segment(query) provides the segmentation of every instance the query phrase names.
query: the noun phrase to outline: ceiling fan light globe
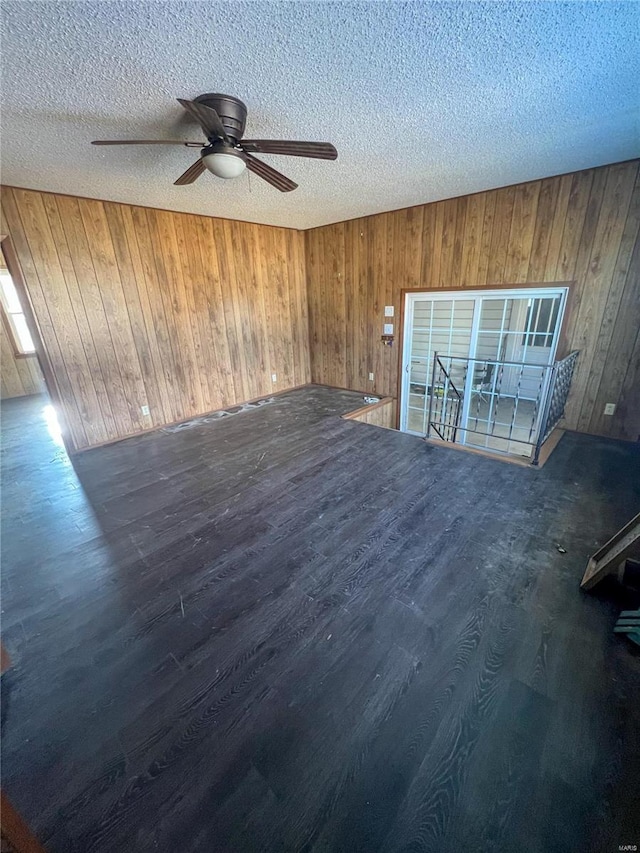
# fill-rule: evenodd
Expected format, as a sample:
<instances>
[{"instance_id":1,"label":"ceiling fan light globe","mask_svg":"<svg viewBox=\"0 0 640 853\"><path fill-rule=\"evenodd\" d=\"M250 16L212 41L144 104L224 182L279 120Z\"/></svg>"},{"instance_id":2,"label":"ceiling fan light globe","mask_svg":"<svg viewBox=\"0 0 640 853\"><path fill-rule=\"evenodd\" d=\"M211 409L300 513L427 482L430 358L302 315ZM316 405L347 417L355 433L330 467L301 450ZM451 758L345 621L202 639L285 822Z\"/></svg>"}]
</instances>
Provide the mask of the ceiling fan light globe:
<instances>
[{"instance_id":1,"label":"ceiling fan light globe","mask_svg":"<svg viewBox=\"0 0 640 853\"><path fill-rule=\"evenodd\" d=\"M239 176L246 170L246 164L243 158L239 154L227 152L213 152L202 156L203 163L208 170L218 177L225 179L231 179Z\"/></svg>"}]
</instances>

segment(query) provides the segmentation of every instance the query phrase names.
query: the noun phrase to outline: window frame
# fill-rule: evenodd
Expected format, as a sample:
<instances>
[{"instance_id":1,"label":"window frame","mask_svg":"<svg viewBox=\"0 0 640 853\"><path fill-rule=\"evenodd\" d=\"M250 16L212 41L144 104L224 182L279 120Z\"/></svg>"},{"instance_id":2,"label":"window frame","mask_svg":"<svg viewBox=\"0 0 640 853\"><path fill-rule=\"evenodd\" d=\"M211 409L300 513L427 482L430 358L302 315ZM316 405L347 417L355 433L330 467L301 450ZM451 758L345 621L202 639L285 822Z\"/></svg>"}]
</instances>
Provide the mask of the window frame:
<instances>
[{"instance_id":1,"label":"window frame","mask_svg":"<svg viewBox=\"0 0 640 853\"><path fill-rule=\"evenodd\" d=\"M7 268L0 268L0 274L5 274L10 278L16 294L21 310L20 312L11 312L8 307L6 298L3 287L0 284L0 305L3 323L10 342L13 352L15 358L30 358L37 357L37 352L36 345L28 326L28 322L24 308L20 300L20 296L10 272ZM33 349L25 350L22 345L19 334L15 326L13 319L14 314L23 317L33 345Z\"/></svg>"},{"instance_id":2,"label":"window frame","mask_svg":"<svg viewBox=\"0 0 640 853\"><path fill-rule=\"evenodd\" d=\"M546 319L546 332L542 327L545 323L545 318L541 314L541 305L538 306L533 327L530 327L531 320L536 302L541 302L550 298L537 296L531 299L531 304L527 307L525 331L522 336L521 346L532 347L548 348L553 346L553 335L548 331L551 327L555 328L561 305L559 300L555 297L549 311L549 315ZM545 342L541 343L536 342L538 338L543 338Z\"/></svg>"}]
</instances>

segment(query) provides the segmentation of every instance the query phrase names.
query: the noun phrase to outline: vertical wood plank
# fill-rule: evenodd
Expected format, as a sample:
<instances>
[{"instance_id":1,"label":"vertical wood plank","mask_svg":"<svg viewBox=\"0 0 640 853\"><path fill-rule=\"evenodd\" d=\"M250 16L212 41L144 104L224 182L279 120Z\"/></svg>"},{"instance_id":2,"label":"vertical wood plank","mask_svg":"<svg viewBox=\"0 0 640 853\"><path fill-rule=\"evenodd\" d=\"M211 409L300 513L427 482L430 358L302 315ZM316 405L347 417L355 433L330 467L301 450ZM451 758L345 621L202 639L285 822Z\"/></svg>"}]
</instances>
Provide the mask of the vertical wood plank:
<instances>
[{"instance_id":1,"label":"vertical wood plank","mask_svg":"<svg viewBox=\"0 0 640 853\"><path fill-rule=\"evenodd\" d=\"M493 224L486 285L506 283L505 273L516 191L516 187L509 187L499 191L496 197L496 206Z\"/></svg>"},{"instance_id":2,"label":"vertical wood plank","mask_svg":"<svg viewBox=\"0 0 640 853\"><path fill-rule=\"evenodd\" d=\"M320 282L320 273L318 268L317 253L318 242L320 235L320 231L306 231L305 236L305 251L306 281L308 310L309 347L311 382L320 384L325 381L321 360L324 349L320 337L320 310L319 306Z\"/></svg>"},{"instance_id":3,"label":"vertical wood plank","mask_svg":"<svg viewBox=\"0 0 640 853\"><path fill-rule=\"evenodd\" d=\"M462 286L463 280L463 266L464 242L468 201L467 197L461 197L456 200L455 211L455 220L454 237L452 253L451 276L451 280L456 287Z\"/></svg>"},{"instance_id":4,"label":"vertical wood plank","mask_svg":"<svg viewBox=\"0 0 640 853\"><path fill-rule=\"evenodd\" d=\"M455 199L441 203L442 211L442 233L440 254L439 275L438 286L445 289L457 286L454 277L454 263L456 228L456 219L458 207L458 200Z\"/></svg>"},{"instance_id":5,"label":"vertical wood plank","mask_svg":"<svg viewBox=\"0 0 640 853\"><path fill-rule=\"evenodd\" d=\"M196 380L200 386L201 395L196 404L201 412L213 408L220 396L216 380L207 368L211 361L208 329L201 329L201 320L203 312L202 297L202 271L200 267L200 256L197 238L191 233L189 216L171 217L177 248L176 260L182 285L180 289L181 302L184 307L185 330L192 345L193 362L196 370Z\"/></svg>"},{"instance_id":6,"label":"vertical wood plank","mask_svg":"<svg viewBox=\"0 0 640 853\"><path fill-rule=\"evenodd\" d=\"M544 281L548 256L553 230L555 214L560 188L560 183L557 179L553 178L539 182L539 191L537 207L533 223L534 227L532 243L529 252L522 254L522 266L527 265L523 281Z\"/></svg>"},{"instance_id":7,"label":"vertical wood plank","mask_svg":"<svg viewBox=\"0 0 640 853\"><path fill-rule=\"evenodd\" d=\"M529 266L535 227L537 207L540 188L540 182L521 185L515 188L510 232L506 250L506 259L503 276L504 283L523 283L527 281L527 271Z\"/></svg>"},{"instance_id":8,"label":"vertical wood plank","mask_svg":"<svg viewBox=\"0 0 640 853\"><path fill-rule=\"evenodd\" d=\"M214 408L227 406L241 399L241 388L236 388L230 345L230 337L232 333L228 325L228 315L231 311L230 300L223 297L222 281L219 260L224 251L224 244L221 234L213 229L213 221L203 217L193 217L197 234L197 242L204 279L203 295L205 315L202 319L203 327L210 337L210 352L212 361L208 369L216 374L221 397Z\"/></svg>"},{"instance_id":9,"label":"vertical wood plank","mask_svg":"<svg viewBox=\"0 0 640 853\"><path fill-rule=\"evenodd\" d=\"M481 242L478 262L477 283L481 286L488 284L488 279L491 254L491 246L498 194L498 191L493 191L485 194L484 216L482 226Z\"/></svg>"},{"instance_id":10,"label":"vertical wood plank","mask_svg":"<svg viewBox=\"0 0 640 853\"><path fill-rule=\"evenodd\" d=\"M310 336L306 255L306 241L304 232L287 229L286 234L288 249L287 256L293 259L293 273L289 264L290 284L293 303L295 307L293 329L295 377L296 385L308 384L311 380L310 351ZM341 242L342 258L344 258L344 241ZM344 305L343 294L340 292L339 298ZM345 263L342 259L342 270Z\"/></svg>"},{"instance_id":11,"label":"vertical wood plank","mask_svg":"<svg viewBox=\"0 0 640 853\"><path fill-rule=\"evenodd\" d=\"M437 274L434 269L434 258L438 253L437 248L436 225L436 205L427 205L423 210L422 258L420 284L417 286L431 287L436 286ZM402 228L402 222L400 214L396 214L396 231L389 247L393 259L396 255L398 235Z\"/></svg>"},{"instance_id":12,"label":"vertical wood plank","mask_svg":"<svg viewBox=\"0 0 640 853\"><path fill-rule=\"evenodd\" d=\"M486 194L478 194L469 197L466 214L465 228L462 247L462 268L460 281L461 285L472 287L479 284L479 274L480 256L482 245L482 233L486 200Z\"/></svg>"},{"instance_id":13,"label":"vertical wood plank","mask_svg":"<svg viewBox=\"0 0 640 853\"><path fill-rule=\"evenodd\" d=\"M357 250L360 235L357 219L344 223L345 233L345 238L348 249L346 257L345 292L346 316L346 371L344 387L355 388L356 370L354 366L356 362L355 344L357 323L357 297L356 272ZM317 290L322 293L320 285ZM319 249L322 243L318 243ZM322 278L322 271L319 276Z\"/></svg>"},{"instance_id":14,"label":"vertical wood plank","mask_svg":"<svg viewBox=\"0 0 640 853\"><path fill-rule=\"evenodd\" d=\"M165 346L166 328L163 315L157 317L147 289L147 276L140 249L132 208L126 205L117 205L122 221L133 272L134 292L132 287L130 299L135 300L136 296L139 309L134 336L139 351L144 353L141 357L145 374L145 386L150 404L150 418L154 425L170 422L173 418L172 408L161 353L161 346ZM151 391L152 384L155 390Z\"/></svg>"},{"instance_id":15,"label":"vertical wood plank","mask_svg":"<svg viewBox=\"0 0 640 853\"><path fill-rule=\"evenodd\" d=\"M140 299L137 279L140 274L130 249L121 205L104 203L105 215L113 245L129 319L131 334L138 359L144 391L139 401L139 406L148 405L150 412L148 419L144 415L139 418L147 426L157 425L166 422L160 394L160 388L143 313Z\"/></svg>"},{"instance_id":16,"label":"vertical wood plank","mask_svg":"<svg viewBox=\"0 0 640 853\"><path fill-rule=\"evenodd\" d=\"M326 299L329 304L331 314L327 317L325 311L326 323L325 356L327 368L327 377L331 384L337 385L344 384L345 378L345 355L344 351L345 321L343 250L342 230L341 226L332 226L326 233L326 239L324 243L325 261L327 272L327 290Z\"/></svg>"},{"instance_id":17,"label":"vertical wood plank","mask_svg":"<svg viewBox=\"0 0 640 853\"><path fill-rule=\"evenodd\" d=\"M554 216L550 231L545 268L542 280L551 282L562 279L557 277L557 270L565 227L572 185L573 175L564 175L557 179L552 179L553 183L558 185Z\"/></svg>"},{"instance_id":18,"label":"vertical wood plank","mask_svg":"<svg viewBox=\"0 0 640 853\"><path fill-rule=\"evenodd\" d=\"M135 241L139 252L145 284L145 291L150 313L148 319L152 328L157 361L156 366L162 368L165 391L165 404L170 406L170 420L175 421L187 416L187 411L183 408L180 384L185 380L179 369L179 363L174 349L176 338L173 328L168 319L163 298L164 284L164 268L155 250L156 236L153 212L142 208L131 208L130 212L134 230Z\"/></svg>"},{"instance_id":19,"label":"vertical wood plank","mask_svg":"<svg viewBox=\"0 0 640 853\"><path fill-rule=\"evenodd\" d=\"M277 379L271 386L274 391L294 384L290 361L291 344L287 332L289 326L285 292L284 271L279 269L279 263L270 264L267 259L281 260L281 252L279 236L274 229L256 229L255 235L257 252L256 261L258 268L257 274L262 282L260 304L259 329L263 332L265 360L265 383L275 372ZM280 373L276 372L275 367L280 364Z\"/></svg>"},{"instance_id":20,"label":"vertical wood plank","mask_svg":"<svg viewBox=\"0 0 640 853\"><path fill-rule=\"evenodd\" d=\"M225 220L219 223L219 228L223 235L223 250L219 256L221 264L222 280L226 285L223 292L223 303L230 308L232 326L228 321L227 327L232 329L232 357L235 362L234 367L234 375L236 379L236 389L240 389L241 399L251 399L255 386L254 377L249 375L248 371L249 367L246 357L246 352L251 340L251 327L245 326L251 306L248 305L242 267L236 277L236 266L233 248L235 244L234 235L234 223ZM231 300L228 296L230 292L236 294L236 298Z\"/></svg>"},{"instance_id":21,"label":"vertical wood plank","mask_svg":"<svg viewBox=\"0 0 640 853\"><path fill-rule=\"evenodd\" d=\"M154 211L153 218L156 232L157 246L156 258L157 268L163 279L163 298L165 306L165 314L172 324L175 343L174 351L182 384L179 390L182 399L183 411L188 412L205 411L201 385L198 376L198 364L188 301L186 297L182 266L180 262L176 228L177 219L168 211Z\"/></svg>"},{"instance_id":22,"label":"vertical wood plank","mask_svg":"<svg viewBox=\"0 0 640 853\"><path fill-rule=\"evenodd\" d=\"M360 391L367 389L368 379L368 366L370 362L371 330L373 323L369 323L370 313L368 309L369 295L368 255L369 223L367 219L359 219L358 224L359 232L357 260L357 284L358 324L356 328L355 347L356 355L354 388ZM330 312L326 311L325 317L329 322Z\"/></svg>"}]
</instances>

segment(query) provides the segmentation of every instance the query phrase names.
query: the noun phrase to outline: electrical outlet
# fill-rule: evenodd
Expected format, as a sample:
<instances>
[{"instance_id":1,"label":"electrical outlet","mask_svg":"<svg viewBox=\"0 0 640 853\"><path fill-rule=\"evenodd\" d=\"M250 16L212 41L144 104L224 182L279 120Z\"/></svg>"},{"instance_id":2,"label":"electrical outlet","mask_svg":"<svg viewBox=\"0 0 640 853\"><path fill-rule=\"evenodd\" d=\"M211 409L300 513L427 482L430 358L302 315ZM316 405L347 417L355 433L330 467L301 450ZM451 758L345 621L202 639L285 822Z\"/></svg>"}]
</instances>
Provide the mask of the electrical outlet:
<instances>
[{"instance_id":1,"label":"electrical outlet","mask_svg":"<svg viewBox=\"0 0 640 853\"><path fill-rule=\"evenodd\" d=\"M374 381L374 373L370 372L369 375L369 381Z\"/></svg>"},{"instance_id":2,"label":"electrical outlet","mask_svg":"<svg viewBox=\"0 0 640 853\"><path fill-rule=\"evenodd\" d=\"M150 410L148 405L143 405L141 408L142 415L145 416L149 416L150 414Z\"/></svg>"},{"instance_id":3,"label":"electrical outlet","mask_svg":"<svg viewBox=\"0 0 640 853\"><path fill-rule=\"evenodd\" d=\"M615 412L616 404L612 403L606 403L604 409L604 415L613 415Z\"/></svg>"},{"instance_id":4,"label":"electrical outlet","mask_svg":"<svg viewBox=\"0 0 640 853\"><path fill-rule=\"evenodd\" d=\"M272 375L272 382L277 382L277 375L278 374L274 373Z\"/></svg>"}]
</instances>

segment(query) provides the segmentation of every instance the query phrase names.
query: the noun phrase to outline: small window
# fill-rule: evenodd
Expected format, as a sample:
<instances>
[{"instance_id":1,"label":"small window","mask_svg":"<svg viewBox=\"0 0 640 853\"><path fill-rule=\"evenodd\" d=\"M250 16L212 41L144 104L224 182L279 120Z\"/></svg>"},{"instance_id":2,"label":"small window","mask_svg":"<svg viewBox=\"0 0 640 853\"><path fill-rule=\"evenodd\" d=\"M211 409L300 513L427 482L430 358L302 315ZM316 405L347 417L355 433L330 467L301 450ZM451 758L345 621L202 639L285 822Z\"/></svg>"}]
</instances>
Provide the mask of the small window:
<instances>
[{"instance_id":1,"label":"small window","mask_svg":"<svg viewBox=\"0 0 640 853\"><path fill-rule=\"evenodd\" d=\"M16 354L21 355L35 354L35 348L16 289L8 270L0 268L0 295L3 309L11 336Z\"/></svg>"},{"instance_id":2,"label":"small window","mask_svg":"<svg viewBox=\"0 0 640 853\"><path fill-rule=\"evenodd\" d=\"M538 298L531 300L527 310L526 323L525 327L527 331L523 334L522 345L529 347L552 347L559 312L560 298Z\"/></svg>"}]
</instances>

